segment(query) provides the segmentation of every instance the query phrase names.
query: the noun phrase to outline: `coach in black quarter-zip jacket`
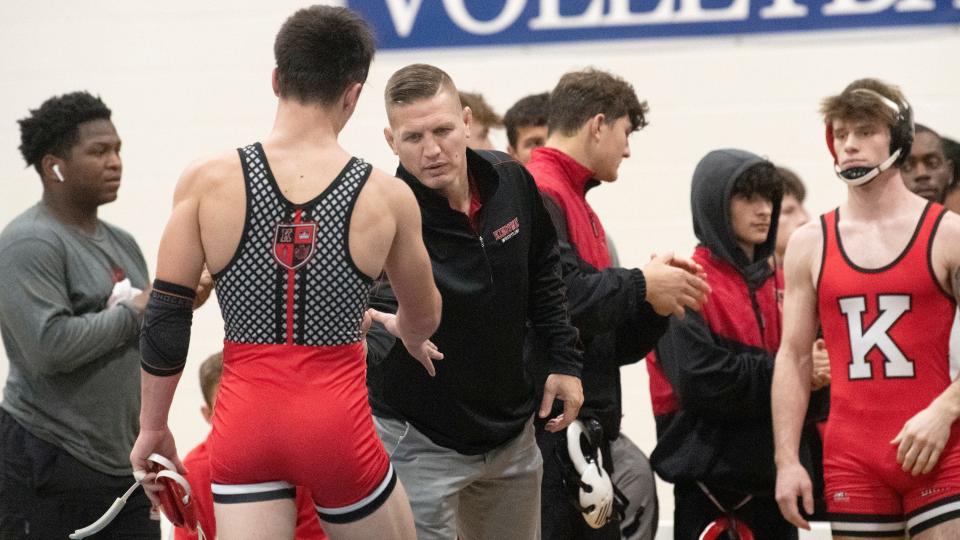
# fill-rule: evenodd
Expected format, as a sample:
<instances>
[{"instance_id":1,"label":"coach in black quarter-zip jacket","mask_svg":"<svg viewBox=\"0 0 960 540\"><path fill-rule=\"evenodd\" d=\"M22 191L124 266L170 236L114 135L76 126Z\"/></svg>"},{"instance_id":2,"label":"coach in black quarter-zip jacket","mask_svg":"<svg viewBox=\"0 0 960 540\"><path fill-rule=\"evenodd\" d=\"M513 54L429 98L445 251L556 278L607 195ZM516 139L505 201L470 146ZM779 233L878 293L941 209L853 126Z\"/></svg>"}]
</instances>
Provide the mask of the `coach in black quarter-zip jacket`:
<instances>
[{"instance_id":1,"label":"coach in black quarter-zip jacket","mask_svg":"<svg viewBox=\"0 0 960 540\"><path fill-rule=\"evenodd\" d=\"M502 152L475 152L466 148L470 111L460 106L454 84L444 72L432 66L412 65L394 73L387 85L388 141L401 160L397 175L411 187L421 208L424 239L443 300L442 322L432 340L446 357L436 362L434 378L389 334L390 316L379 315L368 336L368 384L376 425L411 501L419 539L482 538L534 538L539 534L541 460L531 419L539 406L536 387L523 362L524 339L529 327L545 337L552 376L546 381L544 415L548 414L555 394L567 404L562 415L547 424L560 431L575 418L583 398L579 378L582 362L575 328L569 323L556 234L531 175L518 163ZM392 296L383 282L372 298L372 306L380 311L394 312Z\"/></svg>"},{"instance_id":2,"label":"coach in black quarter-zip jacket","mask_svg":"<svg viewBox=\"0 0 960 540\"><path fill-rule=\"evenodd\" d=\"M468 166L478 187L482 206L483 229L474 233L466 215L450 208L447 199L419 183L401 164L396 174L412 187L422 210L424 239L433 264L434 277L444 301L441 326L432 339L446 358L436 363L437 377L431 377L381 325L374 325L368 336L369 380L376 371L392 383L370 388L370 399L375 415L405 418L435 442L465 454L480 454L516 437L535 410L535 388L521 361L527 319L542 334L550 335L551 372L580 376L581 354L575 348L576 332L567 318L565 291L559 272L559 258L554 230L531 178L519 164L505 153L467 150ZM380 282L372 296L371 307L391 312L396 310L388 282Z\"/></svg>"}]
</instances>

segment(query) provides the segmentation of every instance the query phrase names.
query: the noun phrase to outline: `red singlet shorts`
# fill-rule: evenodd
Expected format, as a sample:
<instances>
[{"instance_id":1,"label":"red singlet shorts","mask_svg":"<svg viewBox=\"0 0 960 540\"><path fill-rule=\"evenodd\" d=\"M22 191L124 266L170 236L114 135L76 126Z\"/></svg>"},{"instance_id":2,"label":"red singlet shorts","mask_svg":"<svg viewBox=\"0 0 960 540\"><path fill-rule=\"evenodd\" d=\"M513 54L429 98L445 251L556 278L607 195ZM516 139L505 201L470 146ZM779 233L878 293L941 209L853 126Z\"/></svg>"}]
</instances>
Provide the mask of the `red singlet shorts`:
<instances>
[{"instance_id":1,"label":"red singlet shorts","mask_svg":"<svg viewBox=\"0 0 960 540\"><path fill-rule=\"evenodd\" d=\"M865 418L839 418L832 416L828 421L824 446L825 497L834 535L902 537L905 529L914 535L944 521L960 518L960 430L956 425L935 468L928 474L915 476L903 471L897 460L897 446L889 443L899 432L908 417L887 421Z\"/></svg>"},{"instance_id":2,"label":"red singlet shorts","mask_svg":"<svg viewBox=\"0 0 960 540\"><path fill-rule=\"evenodd\" d=\"M365 353L362 343L329 347L276 344L244 344L225 342L223 374L215 406L212 432L209 439L213 496L216 503L252 502L294 497L294 486L304 486L311 494L321 519L333 523L353 522L372 513L388 498L396 483L396 476L375 430L367 397Z\"/></svg>"}]
</instances>

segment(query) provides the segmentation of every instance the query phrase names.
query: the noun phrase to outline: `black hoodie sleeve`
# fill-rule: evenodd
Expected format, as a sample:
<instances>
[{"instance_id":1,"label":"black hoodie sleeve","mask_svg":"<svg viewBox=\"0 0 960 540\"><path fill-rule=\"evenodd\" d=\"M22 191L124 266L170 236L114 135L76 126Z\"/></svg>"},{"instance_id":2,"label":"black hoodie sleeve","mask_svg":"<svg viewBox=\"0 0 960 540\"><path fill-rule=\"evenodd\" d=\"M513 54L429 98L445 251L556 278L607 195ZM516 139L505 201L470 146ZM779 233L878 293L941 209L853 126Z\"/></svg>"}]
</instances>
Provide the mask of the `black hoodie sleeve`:
<instances>
[{"instance_id":1,"label":"black hoodie sleeve","mask_svg":"<svg viewBox=\"0 0 960 540\"><path fill-rule=\"evenodd\" d=\"M367 362L376 366L382 363L396 344L397 340L381 323L373 322L366 336L367 356ZM370 293L369 302L371 308L387 313L396 313L398 304L389 281L385 276L381 276L375 284Z\"/></svg>"},{"instance_id":2,"label":"black hoodie sleeve","mask_svg":"<svg viewBox=\"0 0 960 540\"><path fill-rule=\"evenodd\" d=\"M659 316L646 301L646 284L642 271L638 269L610 268L598 271L581 259L573 245L569 242L566 217L557 204L547 195L543 199L557 235L564 278L567 288L572 321L579 331L583 340L588 341L597 336L617 329L617 354L621 364L631 363L638 360L655 345L660 336L666 331L668 318Z\"/></svg>"},{"instance_id":3,"label":"black hoodie sleeve","mask_svg":"<svg viewBox=\"0 0 960 540\"><path fill-rule=\"evenodd\" d=\"M644 301L639 310L632 314L627 321L618 327L615 334L615 356L620 366L637 362L643 359L657 345L658 341L668 329L669 317L663 317L656 313L648 302Z\"/></svg>"},{"instance_id":4,"label":"black hoodie sleeve","mask_svg":"<svg viewBox=\"0 0 960 540\"><path fill-rule=\"evenodd\" d=\"M532 178L525 168L521 167L530 199L533 229L533 235L529 256L530 287L528 305L528 315L534 331L543 336L549 348L549 372L580 376L582 368L583 357L578 345L578 331L571 323L556 233L541 196Z\"/></svg>"},{"instance_id":5,"label":"black hoodie sleeve","mask_svg":"<svg viewBox=\"0 0 960 540\"><path fill-rule=\"evenodd\" d=\"M771 388L774 360L768 352L733 342L726 342L713 334L700 314L688 309L683 320L671 316L668 330L658 344L657 355L664 372L677 394L684 409L707 419L719 421L766 418L770 416Z\"/></svg>"}]
</instances>

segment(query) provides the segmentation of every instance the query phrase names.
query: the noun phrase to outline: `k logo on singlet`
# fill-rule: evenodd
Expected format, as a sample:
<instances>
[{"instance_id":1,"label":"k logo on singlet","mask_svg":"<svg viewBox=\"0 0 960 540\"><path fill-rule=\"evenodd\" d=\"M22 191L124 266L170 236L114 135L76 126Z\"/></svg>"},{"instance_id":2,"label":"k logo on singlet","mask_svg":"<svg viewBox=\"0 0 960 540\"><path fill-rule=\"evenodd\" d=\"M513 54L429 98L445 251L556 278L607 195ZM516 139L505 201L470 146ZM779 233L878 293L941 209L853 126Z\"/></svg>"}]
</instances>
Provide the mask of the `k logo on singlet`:
<instances>
[{"instance_id":1,"label":"k logo on singlet","mask_svg":"<svg viewBox=\"0 0 960 540\"><path fill-rule=\"evenodd\" d=\"M884 377L889 378L911 378L915 376L914 362L908 359L889 333L900 318L911 309L911 296L903 294L881 294L876 297L879 315L867 329L863 329L863 317L866 311L866 296L847 297L839 299L839 308L846 318L850 341L851 361L848 367L849 380L873 379L872 364L867 361L867 354L876 347L884 356Z\"/></svg>"},{"instance_id":2,"label":"k logo on singlet","mask_svg":"<svg viewBox=\"0 0 960 540\"><path fill-rule=\"evenodd\" d=\"M313 223L281 223L276 226L273 249L273 254L278 263L289 270L296 270L305 264L313 256L316 247L317 225Z\"/></svg>"}]
</instances>

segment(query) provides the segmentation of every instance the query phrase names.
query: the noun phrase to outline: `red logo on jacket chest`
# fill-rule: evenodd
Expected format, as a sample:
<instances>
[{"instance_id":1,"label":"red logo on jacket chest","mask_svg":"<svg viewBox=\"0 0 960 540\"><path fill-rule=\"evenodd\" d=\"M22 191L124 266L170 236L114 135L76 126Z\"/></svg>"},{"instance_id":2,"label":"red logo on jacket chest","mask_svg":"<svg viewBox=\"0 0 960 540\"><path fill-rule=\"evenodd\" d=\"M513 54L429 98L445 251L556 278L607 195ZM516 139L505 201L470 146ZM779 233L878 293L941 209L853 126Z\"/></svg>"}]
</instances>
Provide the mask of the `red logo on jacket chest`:
<instances>
[{"instance_id":1,"label":"red logo on jacket chest","mask_svg":"<svg viewBox=\"0 0 960 540\"><path fill-rule=\"evenodd\" d=\"M514 236L519 233L519 223L518 218L513 218L510 222L493 231L493 235L496 240L503 242L505 242Z\"/></svg>"},{"instance_id":2,"label":"red logo on jacket chest","mask_svg":"<svg viewBox=\"0 0 960 540\"><path fill-rule=\"evenodd\" d=\"M289 270L296 270L305 264L315 254L317 225L313 223L299 223L293 224L281 223L276 226L273 249L273 254L278 263Z\"/></svg>"}]
</instances>

